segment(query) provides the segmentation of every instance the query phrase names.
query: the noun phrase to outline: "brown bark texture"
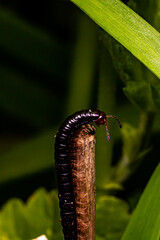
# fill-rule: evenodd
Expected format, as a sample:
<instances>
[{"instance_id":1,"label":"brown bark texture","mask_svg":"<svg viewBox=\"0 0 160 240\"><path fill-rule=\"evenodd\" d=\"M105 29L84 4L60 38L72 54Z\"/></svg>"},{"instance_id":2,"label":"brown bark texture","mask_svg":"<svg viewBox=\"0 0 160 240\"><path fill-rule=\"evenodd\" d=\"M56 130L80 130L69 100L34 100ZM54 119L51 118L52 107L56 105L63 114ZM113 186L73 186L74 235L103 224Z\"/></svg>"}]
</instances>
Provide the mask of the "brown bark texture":
<instances>
[{"instance_id":1,"label":"brown bark texture","mask_svg":"<svg viewBox=\"0 0 160 240\"><path fill-rule=\"evenodd\" d=\"M95 171L95 130L93 126L88 125L84 125L77 131L71 139L70 146L70 154L69 152L70 157L72 173L73 184L75 201L76 210L77 226L77 240L95 240L95 202L96 194Z\"/></svg>"}]
</instances>

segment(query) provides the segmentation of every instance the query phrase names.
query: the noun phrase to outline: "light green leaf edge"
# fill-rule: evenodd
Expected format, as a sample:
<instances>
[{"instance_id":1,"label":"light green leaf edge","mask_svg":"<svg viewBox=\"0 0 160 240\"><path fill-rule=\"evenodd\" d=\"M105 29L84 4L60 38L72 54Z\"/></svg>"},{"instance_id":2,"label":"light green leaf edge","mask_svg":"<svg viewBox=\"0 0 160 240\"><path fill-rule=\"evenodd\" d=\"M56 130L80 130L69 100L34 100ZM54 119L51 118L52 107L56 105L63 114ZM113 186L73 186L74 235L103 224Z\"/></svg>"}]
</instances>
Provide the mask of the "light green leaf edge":
<instances>
[{"instance_id":1,"label":"light green leaf edge","mask_svg":"<svg viewBox=\"0 0 160 240\"><path fill-rule=\"evenodd\" d=\"M70 0L74 3L84 11L94 21L102 28L118 41L125 47L136 57L150 69L156 76L160 78L160 34L150 25L132 10L120 1L118 0Z\"/></svg>"},{"instance_id":2,"label":"light green leaf edge","mask_svg":"<svg viewBox=\"0 0 160 240\"><path fill-rule=\"evenodd\" d=\"M160 189L159 185L160 181L160 163L151 178L140 200L125 232L121 240L158 240L160 235Z\"/></svg>"}]
</instances>

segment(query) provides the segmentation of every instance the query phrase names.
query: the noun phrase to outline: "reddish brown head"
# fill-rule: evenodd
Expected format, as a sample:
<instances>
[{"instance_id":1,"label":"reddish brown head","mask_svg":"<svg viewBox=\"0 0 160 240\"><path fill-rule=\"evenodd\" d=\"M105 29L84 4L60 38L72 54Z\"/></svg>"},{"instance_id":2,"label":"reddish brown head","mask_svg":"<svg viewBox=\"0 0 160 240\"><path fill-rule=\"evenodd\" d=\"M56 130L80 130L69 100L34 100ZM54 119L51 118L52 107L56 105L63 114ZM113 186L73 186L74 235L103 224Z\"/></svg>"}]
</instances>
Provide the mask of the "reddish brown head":
<instances>
[{"instance_id":1,"label":"reddish brown head","mask_svg":"<svg viewBox=\"0 0 160 240\"><path fill-rule=\"evenodd\" d=\"M107 118L113 118L117 120L120 127L121 129L122 126L120 121L116 116L112 115L107 115L103 112L100 112L99 118L94 122L98 125L97 126L101 125L105 125L106 127L106 132L108 141L110 141L110 137L107 124Z\"/></svg>"},{"instance_id":2,"label":"reddish brown head","mask_svg":"<svg viewBox=\"0 0 160 240\"><path fill-rule=\"evenodd\" d=\"M106 114L104 112L100 112L99 118L94 122L97 124L97 126L106 124Z\"/></svg>"}]
</instances>

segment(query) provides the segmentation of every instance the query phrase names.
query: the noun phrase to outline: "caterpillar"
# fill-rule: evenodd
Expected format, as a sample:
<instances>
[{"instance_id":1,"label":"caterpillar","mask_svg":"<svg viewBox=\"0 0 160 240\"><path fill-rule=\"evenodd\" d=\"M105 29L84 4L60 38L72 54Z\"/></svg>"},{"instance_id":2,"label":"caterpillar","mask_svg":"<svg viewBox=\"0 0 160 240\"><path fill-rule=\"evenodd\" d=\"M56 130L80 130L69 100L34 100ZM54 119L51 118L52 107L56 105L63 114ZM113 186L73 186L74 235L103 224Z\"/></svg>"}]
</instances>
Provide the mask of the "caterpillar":
<instances>
[{"instance_id":1,"label":"caterpillar","mask_svg":"<svg viewBox=\"0 0 160 240\"><path fill-rule=\"evenodd\" d=\"M88 228L87 223L85 225L85 222L80 225L77 223L78 219L76 208L77 208L76 203L76 191L79 191L74 189L76 184L77 178L77 172L74 177L73 160L71 165L71 158L74 158L74 163L77 159L75 151L81 149L77 143L77 139L74 144L74 140L79 138L81 136L83 139L84 134L89 134L86 136L90 136L95 134L94 126L87 125L95 123L97 126L102 125L106 126L107 139L110 140L110 138L107 126L107 118L110 117L115 118L118 122L121 128L121 123L117 117L112 115L107 115L103 112L98 110L93 111L91 110L82 110L70 116L63 122L58 131L56 135L55 144L55 164L57 176L58 184L58 193L60 209L61 221L64 237L65 240L71 240L86 239L84 235L78 238L78 226L83 226L84 230ZM83 221L82 216L78 221ZM84 211L82 215L86 215ZM75 148L73 151L72 148ZM74 152L74 154L71 153Z\"/></svg>"}]
</instances>

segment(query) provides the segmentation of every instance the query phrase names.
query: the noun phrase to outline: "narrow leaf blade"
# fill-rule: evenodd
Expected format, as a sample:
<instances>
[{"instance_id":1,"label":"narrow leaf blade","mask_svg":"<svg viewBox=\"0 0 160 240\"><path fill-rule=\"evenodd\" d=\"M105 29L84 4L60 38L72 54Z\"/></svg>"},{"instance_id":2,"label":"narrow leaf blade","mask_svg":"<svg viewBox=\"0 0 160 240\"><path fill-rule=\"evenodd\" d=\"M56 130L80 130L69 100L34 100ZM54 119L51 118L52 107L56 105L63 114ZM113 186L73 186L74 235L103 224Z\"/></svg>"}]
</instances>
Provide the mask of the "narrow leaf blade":
<instances>
[{"instance_id":1,"label":"narrow leaf blade","mask_svg":"<svg viewBox=\"0 0 160 240\"><path fill-rule=\"evenodd\" d=\"M122 238L122 240L157 240L159 236L160 230L160 190L159 186L160 180L160 164L159 164L147 186L142 196L127 228Z\"/></svg>"},{"instance_id":2,"label":"narrow leaf blade","mask_svg":"<svg viewBox=\"0 0 160 240\"><path fill-rule=\"evenodd\" d=\"M98 24L102 28L117 40L142 62L155 74L160 78L160 70L159 66L160 58L160 34L144 20L128 7L120 1L118 0L70 0L78 6Z\"/></svg>"}]
</instances>

